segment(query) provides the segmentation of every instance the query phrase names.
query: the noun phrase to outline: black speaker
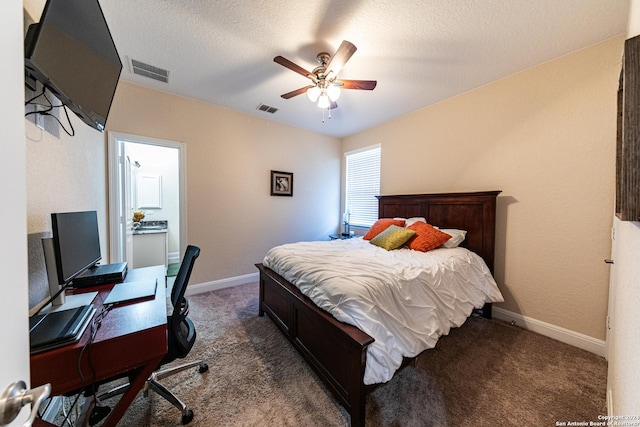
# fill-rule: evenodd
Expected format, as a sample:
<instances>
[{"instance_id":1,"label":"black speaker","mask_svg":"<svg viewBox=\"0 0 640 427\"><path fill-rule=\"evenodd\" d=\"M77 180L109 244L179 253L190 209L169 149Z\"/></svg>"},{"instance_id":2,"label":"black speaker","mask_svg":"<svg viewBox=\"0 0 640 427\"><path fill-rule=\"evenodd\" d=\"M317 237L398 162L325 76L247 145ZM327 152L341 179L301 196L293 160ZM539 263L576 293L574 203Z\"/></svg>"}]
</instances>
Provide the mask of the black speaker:
<instances>
[{"instance_id":1,"label":"black speaker","mask_svg":"<svg viewBox=\"0 0 640 427\"><path fill-rule=\"evenodd\" d=\"M50 237L46 238L42 238L43 249L50 293L51 296L55 295L60 289L60 285L58 282L57 270L55 258L55 253L53 245L53 239ZM59 296L52 301L52 306L59 306L65 304L65 293L63 290Z\"/></svg>"}]
</instances>

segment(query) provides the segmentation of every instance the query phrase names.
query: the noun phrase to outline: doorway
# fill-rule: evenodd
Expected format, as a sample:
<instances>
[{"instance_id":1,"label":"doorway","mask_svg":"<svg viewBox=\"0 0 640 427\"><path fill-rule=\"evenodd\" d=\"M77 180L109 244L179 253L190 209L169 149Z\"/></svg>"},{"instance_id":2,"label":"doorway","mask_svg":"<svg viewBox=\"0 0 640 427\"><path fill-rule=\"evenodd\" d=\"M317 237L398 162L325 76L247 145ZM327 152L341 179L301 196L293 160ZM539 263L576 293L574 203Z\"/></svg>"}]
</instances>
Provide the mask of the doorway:
<instances>
[{"instance_id":1,"label":"doorway","mask_svg":"<svg viewBox=\"0 0 640 427\"><path fill-rule=\"evenodd\" d=\"M110 263L127 261L130 268L143 267L148 265L164 263L170 273L181 260L181 255L186 247L186 205L185 201L186 165L186 148L184 143L116 132L109 132L108 141L109 185ZM157 238L161 240L164 246L158 244ZM140 212L145 217L140 219Z\"/></svg>"}]
</instances>

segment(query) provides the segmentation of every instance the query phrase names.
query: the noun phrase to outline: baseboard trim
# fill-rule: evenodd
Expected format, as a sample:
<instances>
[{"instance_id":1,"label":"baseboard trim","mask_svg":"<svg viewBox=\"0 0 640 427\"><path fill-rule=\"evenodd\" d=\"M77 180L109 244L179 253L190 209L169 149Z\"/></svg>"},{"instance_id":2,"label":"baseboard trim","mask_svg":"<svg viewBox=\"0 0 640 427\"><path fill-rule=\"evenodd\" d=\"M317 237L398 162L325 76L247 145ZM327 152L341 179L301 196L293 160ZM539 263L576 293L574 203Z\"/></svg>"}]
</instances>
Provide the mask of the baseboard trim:
<instances>
[{"instance_id":1,"label":"baseboard trim","mask_svg":"<svg viewBox=\"0 0 640 427\"><path fill-rule=\"evenodd\" d=\"M586 335L582 334L554 325L500 308L494 305L492 313L494 318L511 323L523 328L588 351L605 358L606 354L606 342Z\"/></svg>"},{"instance_id":2,"label":"baseboard trim","mask_svg":"<svg viewBox=\"0 0 640 427\"><path fill-rule=\"evenodd\" d=\"M192 295L216 290L249 283L256 283L259 279L259 272L249 274L213 281L187 286L186 295Z\"/></svg>"},{"instance_id":3,"label":"baseboard trim","mask_svg":"<svg viewBox=\"0 0 640 427\"><path fill-rule=\"evenodd\" d=\"M168 253L168 262L169 264L174 263L178 263L181 261L180 258L180 253L178 252L171 252L173 253Z\"/></svg>"}]
</instances>

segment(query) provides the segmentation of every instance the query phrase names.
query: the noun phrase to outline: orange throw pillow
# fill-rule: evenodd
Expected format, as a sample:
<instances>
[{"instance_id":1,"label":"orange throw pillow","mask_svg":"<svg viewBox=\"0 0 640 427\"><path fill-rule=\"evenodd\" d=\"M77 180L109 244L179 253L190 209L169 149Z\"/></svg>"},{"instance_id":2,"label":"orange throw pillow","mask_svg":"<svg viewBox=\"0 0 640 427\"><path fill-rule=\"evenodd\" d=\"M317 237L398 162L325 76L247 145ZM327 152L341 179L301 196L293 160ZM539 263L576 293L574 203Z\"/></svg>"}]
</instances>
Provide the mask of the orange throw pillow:
<instances>
[{"instance_id":1,"label":"orange throw pillow","mask_svg":"<svg viewBox=\"0 0 640 427\"><path fill-rule=\"evenodd\" d=\"M443 232L424 222L415 222L406 228L416 232L415 236L409 240L406 244L410 249L425 252L439 247L452 237L448 234Z\"/></svg>"},{"instance_id":2,"label":"orange throw pillow","mask_svg":"<svg viewBox=\"0 0 640 427\"><path fill-rule=\"evenodd\" d=\"M405 223L405 220L399 220L388 218L383 218L385 219L380 219L374 223L371 227L363 237L364 240L370 240L388 228L389 226L394 225L401 227L404 227Z\"/></svg>"}]
</instances>

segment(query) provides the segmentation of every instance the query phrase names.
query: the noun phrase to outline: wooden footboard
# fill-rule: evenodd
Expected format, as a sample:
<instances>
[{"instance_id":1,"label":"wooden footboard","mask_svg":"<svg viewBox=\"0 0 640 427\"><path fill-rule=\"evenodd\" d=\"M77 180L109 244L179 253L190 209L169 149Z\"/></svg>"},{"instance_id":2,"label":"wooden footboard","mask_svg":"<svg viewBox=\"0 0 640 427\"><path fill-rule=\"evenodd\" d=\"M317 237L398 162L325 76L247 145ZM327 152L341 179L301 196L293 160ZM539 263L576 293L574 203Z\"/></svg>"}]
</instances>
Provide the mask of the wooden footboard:
<instances>
[{"instance_id":1,"label":"wooden footboard","mask_svg":"<svg viewBox=\"0 0 640 427\"><path fill-rule=\"evenodd\" d=\"M340 322L314 304L296 288L279 275L261 264L257 264L260 274L259 316L263 316L265 311L307 361L350 414L352 426L365 426L365 414L366 388L363 382L366 359L366 347L375 340L356 327Z\"/></svg>"}]
</instances>

